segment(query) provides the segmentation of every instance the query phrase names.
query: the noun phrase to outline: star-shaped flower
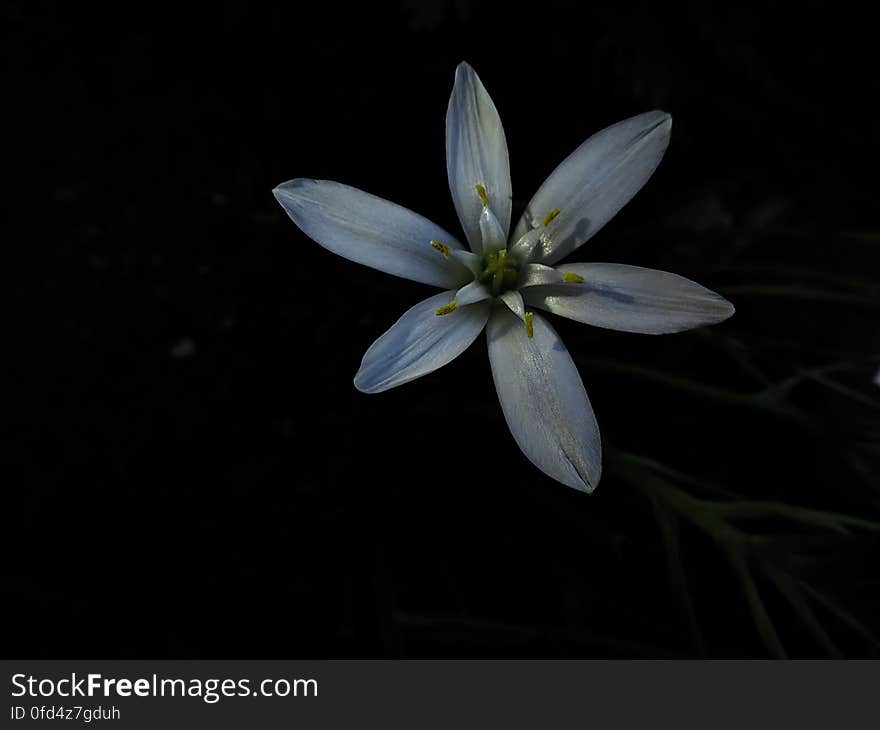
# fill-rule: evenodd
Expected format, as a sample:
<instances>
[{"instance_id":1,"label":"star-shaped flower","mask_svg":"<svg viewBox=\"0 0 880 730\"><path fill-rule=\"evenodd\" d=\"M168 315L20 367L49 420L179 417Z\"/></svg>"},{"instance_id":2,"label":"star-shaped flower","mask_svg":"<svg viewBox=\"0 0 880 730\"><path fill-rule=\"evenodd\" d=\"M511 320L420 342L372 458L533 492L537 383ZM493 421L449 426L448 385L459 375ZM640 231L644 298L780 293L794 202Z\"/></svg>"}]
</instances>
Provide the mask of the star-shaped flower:
<instances>
[{"instance_id":1,"label":"star-shaped flower","mask_svg":"<svg viewBox=\"0 0 880 730\"><path fill-rule=\"evenodd\" d=\"M361 264L445 290L413 306L367 350L353 383L361 391L374 394L405 383L442 367L460 354L486 329L491 369L506 421L520 449L541 471L565 485L591 493L600 480L601 442L595 416L574 362L552 326L534 310L539 309L599 327L648 334L672 333L725 320L734 312L733 306L714 292L675 274L621 264L585 263L553 266L597 233L645 183L659 163L670 138L671 116L657 110L626 119L591 136L554 170L529 203L511 235L511 183L506 139L497 110L475 71L464 62L458 67L446 119L446 145L449 186L470 250L443 229L403 207L336 182L302 179L288 181L273 190L278 201L303 232L327 249Z\"/></svg>"}]
</instances>

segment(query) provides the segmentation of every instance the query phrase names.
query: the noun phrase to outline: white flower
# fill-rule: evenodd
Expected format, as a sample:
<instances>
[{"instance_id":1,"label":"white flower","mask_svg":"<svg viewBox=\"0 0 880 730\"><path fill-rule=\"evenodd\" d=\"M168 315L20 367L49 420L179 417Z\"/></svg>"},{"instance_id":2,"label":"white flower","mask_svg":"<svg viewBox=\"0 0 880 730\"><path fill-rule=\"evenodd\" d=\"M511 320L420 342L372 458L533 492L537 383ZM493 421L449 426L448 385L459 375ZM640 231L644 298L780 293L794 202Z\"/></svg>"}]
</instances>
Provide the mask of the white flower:
<instances>
[{"instance_id":1,"label":"white flower","mask_svg":"<svg viewBox=\"0 0 880 730\"><path fill-rule=\"evenodd\" d=\"M565 485L591 493L600 480L601 442L595 417L575 364L554 329L535 309L545 310L588 324L622 331L654 334L676 332L724 320L733 314L733 306L719 295L673 273L603 262L552 266L597 233L644 184L658 164L668 144L672 117L656 110L620 122L590 137L556 168L534 196L511 234L511 184L506 140L497 110L475 71L464 62L458 67L446 119L446 145L449 186L470 251L448 232L403 207L339 183L295 178L277 187L273 192L292 220L318 244L346 258L386 272L445 289L411 308L367 350L353 384L366 394L384 391L436 370L462 353L485 327L495 385L508 426L521 450L541 471Z\"/></svg>"}]
</instances>

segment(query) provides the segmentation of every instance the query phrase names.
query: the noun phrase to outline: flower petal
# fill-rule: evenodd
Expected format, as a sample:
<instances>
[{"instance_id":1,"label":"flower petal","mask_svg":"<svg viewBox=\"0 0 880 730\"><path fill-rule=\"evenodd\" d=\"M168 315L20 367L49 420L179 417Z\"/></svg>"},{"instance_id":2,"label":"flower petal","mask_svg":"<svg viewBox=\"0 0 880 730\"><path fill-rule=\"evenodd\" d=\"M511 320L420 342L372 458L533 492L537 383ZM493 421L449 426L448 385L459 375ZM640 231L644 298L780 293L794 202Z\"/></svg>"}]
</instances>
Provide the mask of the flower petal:
<instances>
[{"instance_id":1,"label":"flower petal","mask_svg":"<svg viewBox=\"0 0 880 730\"><path fill-rule=\"evenodd\" d=\"M410 210L357 189L336 182L306 179L295 179L278 186L273 192L277 200L300 229L323 247L345 258L397 276L445 288L456 288L472 277L464 265L430 245L433 240L454 250L462 246L446 231Z\"/></svg>"},{"instance_id":2,"label":"flower petal","mask_svg":"<svg viewBox=\"0 0 880 730\"><path fill-rule=\"evenodd\" d=\"M542 250L532 260L550 264L562 259L590 238L628 202L645 183L658 165L668 144L671 127L671 117L663 111L652 111L628 119L602 130L585 141L551 173L528 205L511 238L516 241L531 229L546 225L547 236L542 238Z\"/></svg>"},{"instance_id":3,"label":"flower petal","mask_svg":"<svg viewBox=\"0 0 880 730\"><path fill-rule=\"evenodd\" d=\"M509 253L517 260L526 264L532 261L533 256L542 256L543 246L539 245L541 242L541 238L549 236L545 227L539 227L534 229L529 230L517 240L508 246Z\"/></svg>"},{"instance_id":4,"label":"flower petal","mask_svg":"<svg viewBox=\"0 0 880 730\"><path fill-rule=\"evenodd\" d=\"M541 285L560 283L562 280L562 274L554 268L540 264L526 264L520 274L518 285L520 289Z\"/></svg>"},{"instance_id":5,"label":"flower petal","mask_svg":"<svg viewBox=\"0 0 880 730\"><path fill-rule=\"evenodd\" d=\"M506 421L519 447L532 463L549 476L566 485L590 493L596 488L601 474L601 443L597 424L587 395L575 365L564 345L548 322L534 313L532 323L533 336L529 338L522 322L504 307L496 307L488 323L487 332L490 359L494 380Z\"/></svg>"},{"instance_id":6,"label":"flower petal","mask_svg":"<svg viewBox=\"0 0 880 730\"><path fill-rule=\"evenodd\" d=\"M515 290L509 290L500 296L500 298L513 314L523 321L525 317L525 309L523 299L520 293Z\"/></svg>"},{"instance_id":7,"label":"flower petal","mask_svg":"<svg viewBox=\"0 0 880 730\"><path fill-rule=\"evenodd\" d=\"M506 248L507 244L507 230L509 226L509 220L507 225L502 227L500 222L490 206L483 206L480 217L479 224L481 235L482 248L484 254Z\"/></svg>"},{"instance_id":8,"label":"flower petal","mask_svg":"<svg viewBox=\"0 0 880 730\"><path fill-rule=\"evenodd\" d=\"M469 251L462 249L453 249L448 253L455 259L469 270L475 276L479 274L482 270L483 266L481 257Z\"/></svg>"},{"instance_id":9,"label":"flower petal","mask_svg":"<svg viewBox=\"0 0 880 730\"><path fill-rule=\"evenodd\" d=\"M483 254L480 220L483 203L474 186L483 185L491 207L503 230L505 239L510 226L511 208L511 184L507 144L499 115L490 97L475 71L466 63L461 63L456 70L455 81L446 115L446 148L449 185L457 213L472 249L476 253Z\"/></svg>"},{"instance_id":10,"label":"flower petal","mask_svg":"<svg viewBox=\"0 0 880 730\"><path fill-rule=\"evenodd\" d=\"M583 283L564 283L536 286L521 290L526 302L565 317L596 326L635 333L658 334L677 332L723 321L734 313L734 306L719 295L686 278L663 271L612 263L576 263L561 267L566 272L583 278Z\"/></svg>"},{"instance_id":11,"label":"flower petal","mask_svg":"<svg viewBox=\"0 0 880 730\"><path fill-rule=\"evenodd\" d=\"M410 309L387 331L376 340L366 352L354 381L355 387L364 393L377 393L400 385L432 372L451 361L465 350L476 338L485 326L491 306L491 302L480 302L474 305L457 307L446 315L436 315L437 309L449 304L455 295L455 291L447 291L424 300Z\"/></svg>"},{"instance_id":12,"label":"flower petal","mask_svg":"<svg viewBox=\"0 0 880 730\"><path fill-rule=\"evenodd\" d=\"M491 297L491 293L486 286L477 281L473 281L460 289L456 292L455 297L458 306L464 306L485 300Z\"/></svg>"}]
</instances>

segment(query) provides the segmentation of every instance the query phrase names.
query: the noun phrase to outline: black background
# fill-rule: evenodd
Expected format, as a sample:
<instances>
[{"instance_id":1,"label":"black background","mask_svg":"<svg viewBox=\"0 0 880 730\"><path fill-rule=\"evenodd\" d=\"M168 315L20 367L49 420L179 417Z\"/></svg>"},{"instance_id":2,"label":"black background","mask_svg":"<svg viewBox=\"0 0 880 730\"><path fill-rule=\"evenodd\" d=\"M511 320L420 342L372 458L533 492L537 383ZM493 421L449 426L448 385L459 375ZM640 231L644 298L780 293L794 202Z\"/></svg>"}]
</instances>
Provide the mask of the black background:
<instances>
[{"instance_id":1,"label":"black background","mask_svg":"<svg viewBox=\"0 0 880 730\"><path fill-rule=\"evenodd\" d=\"M735 523L752 537L741 550L767 614L759 609L716 538L669 504L670 485L702 500L766 500L878 519L877 323L877 83L873 24L839 4L762 4L760 11L692 4L598 5L550 0L525 6L410 1L384 4L218 2L175 6L20 3L6 4L5 161L8 209L5 254L3 564L4 654L23 657L754 656L780 655L767 616L789 656L877 656L877 541L859 527L846 535L780 518ZM529 465L508 433L494 392L483 339L441 371L379 396L355 391L351 380L368 345L430 289L344 261L305 238L270 195L274 185L297 176L338 180L407 206L452 231L459 231L444 172L444 116L455 67L462 59L474 64L500 111L510 148L515 216L550 171L590 133L633 114L660 107L674 115L672 142L660 168L642 192L572 260L616 261L676 271L724 294L738 307L732 320L707 330L657 338L609 332L554 318L590 393L607 449L603 481L591 498L554 483Z\"/></svg>"}]
</instances>

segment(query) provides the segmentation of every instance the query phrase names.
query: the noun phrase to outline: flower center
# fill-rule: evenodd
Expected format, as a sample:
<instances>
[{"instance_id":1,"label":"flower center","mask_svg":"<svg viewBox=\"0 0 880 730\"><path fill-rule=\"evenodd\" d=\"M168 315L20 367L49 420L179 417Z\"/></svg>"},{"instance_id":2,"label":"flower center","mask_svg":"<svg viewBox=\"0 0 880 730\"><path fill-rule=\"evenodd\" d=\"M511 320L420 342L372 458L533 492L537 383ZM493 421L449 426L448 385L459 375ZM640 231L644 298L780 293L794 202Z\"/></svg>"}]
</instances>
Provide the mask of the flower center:
<instances>
[{"instance_id":1,"label":"flower center","mask_svg":"<svg viewBox=\"0 0 880 730\"><path fill-rule=\"evenodd\" d=\"M519 265L513 257L509 256L506 248L495 251L491 251L482 257L482 270L477 277L478 281L489 288L493 296L499 296L505 292L516 287L519 274Z\"/></svg>"}]
</instances>

